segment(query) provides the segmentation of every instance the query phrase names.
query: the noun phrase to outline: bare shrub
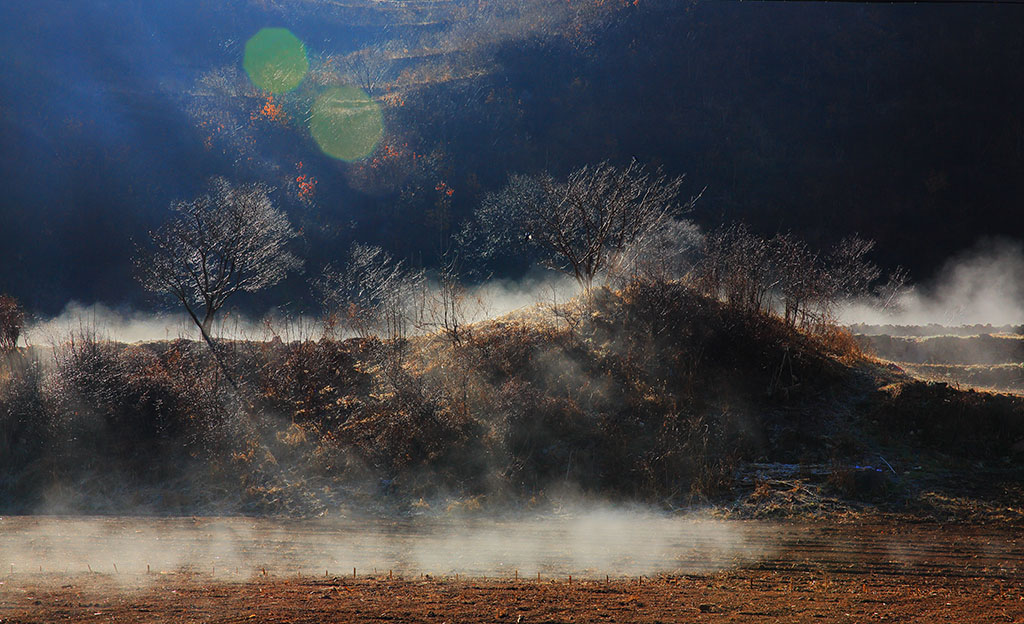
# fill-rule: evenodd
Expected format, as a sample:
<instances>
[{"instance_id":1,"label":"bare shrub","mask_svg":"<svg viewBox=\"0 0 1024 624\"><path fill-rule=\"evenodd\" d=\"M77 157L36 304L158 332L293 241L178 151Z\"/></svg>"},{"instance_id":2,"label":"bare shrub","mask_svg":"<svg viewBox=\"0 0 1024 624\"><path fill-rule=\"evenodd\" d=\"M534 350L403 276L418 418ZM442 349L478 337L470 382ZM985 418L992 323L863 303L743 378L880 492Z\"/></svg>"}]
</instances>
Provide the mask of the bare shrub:
<instances>
[{"instance_id":1,"label":"bare shrub","mask_svg":"<svg viewBox=\"0 0 1024 624\"><path fill-rule=\"evenodd\" d=\"M874 290L875 300L879 308L883 310L890 310L897 309L900 305L901 299L911 288L909 274L905 268L901 267L897 267L893 272L888 275L886 281L877 285Z\"/></svg>"},{"instance_id":2,"label":"bare shrub","mask_svg":"<svg viewBox=\"0 0 1024 624\"><path fill-rule=\"evenodd\" d=\"M424 280L423 271L406 269L404 261L397 261L380 247L355 243L350 249L344 266L340 271L328 267L314 285L319 292L328 322L328 332L334 331L338 326L344 331L364 338L375 336L394 341L405 339L415 319L416 301Z\"/></svg>"},{"instance_id":3,"label":"bare shrub","mask_svg":"<svg viewBox=\"0 0 1024 624\"><path fill-rule=\"evenodd\" d=\"M669 218L652 227L623 249L609 271L609 282L613 287L620 288L633 281L660 282L665 283L690 277L698 260L698 254L703 243L703 237L698 226L689 220L677 218Z\"/></svg>"},{"instance_id":4,"label":"bare shrub","mask_svg":"<svg viewBox=\"0 0 1024 624\"><path fill-rule=\"evenodd\" d=\"M362 405L362 398L369 394L370 386L368 375L359 368L370 346L367 341L356 339L343 342L328 339L317 341L308 340L285 343L278 339L260 344L256 357L257 383L263 404L275 412L288 416L293 422L311 426L317 433L325 433L342 424Z\"/></svg>"},{"instance_id":5,"label":"bare shrub","mask_svg":"<svg viewBox=\"0 0 1024 624\"><path fill-rule=\"evenodd\" d=\"M34 479L45 473L47 455L44 451L52 447L53 435L52 405L48 404L43 388L46 382L45 364L32 352L24 353L13 352L0 355L0 473L8 477L0 480L0 498L4 498L6 489L13 485L12 481L24 471L30 473L30 486L34 484Z\"/></svg>"},{"instance_id":6,"label":"bare shrub","mask_svg":"<svg viewBox=\"0 0 1024 624\"><path fill-rule=\"evenodd\" d=\"M817 336L822 346L827 352L840 357L849 357L856 358L863 355L863 350L850 330L844 327L833 325L822 331Z\"/></svg>"},{"instance_id":7,"label":"bare shrub","mask_svg":"<svg viewBox=\"0 0 1024 624\"><path fill-rule=\"evenodd\" d=\"M54 347L55 370L51 389L56 410L62 414L69 431L79 431L85 446L91 443L117 456L145 459L146 454L183 442L194 451L223 449L230 438L225 426L230 419L229 404L219 392L215 363L198 351L194 343L186 341L149 345L126 345L101 339L94 329L82 328Z\"/></svg>"},{"instance_id":8,"label":"bare shrub","mask_svg":"<svg viewBox=\"0 0 1024 624\"><path fill-rule=\"evenodd\" d=\"M881 276L881 271L876 265L867 259L867 255L872 251L875 245L875 241L864 239L857 235L853 235L844 238L832 249L827 260L828 269L831 279L834 284L835 295L837 299L852 298L869 294L872 286Z\"/></svg>"}]
</instances>

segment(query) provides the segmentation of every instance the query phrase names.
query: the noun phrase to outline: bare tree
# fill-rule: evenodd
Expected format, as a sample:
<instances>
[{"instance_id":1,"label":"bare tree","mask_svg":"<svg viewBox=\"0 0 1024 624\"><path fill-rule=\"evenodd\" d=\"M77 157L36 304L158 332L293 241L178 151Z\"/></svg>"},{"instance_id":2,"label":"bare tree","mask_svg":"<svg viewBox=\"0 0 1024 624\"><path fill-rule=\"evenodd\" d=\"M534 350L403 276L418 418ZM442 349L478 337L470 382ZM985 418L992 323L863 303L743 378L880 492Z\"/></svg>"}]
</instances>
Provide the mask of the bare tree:
<instances>
[{"instance_id":1,"label":"bare tree","mask_svg":"<svg viewBox=\"0 0 1024 624\"><path fill-rule=\"evenodd\" d=\"M148 291L172 296L181 303L209 346L213 349L212 326L216 316L231 296L240 291L255 292L276 284L290 272L301 267L301 261L286 248L296 235L285 214L272 204L267 186L257 183L235 186L222 177L211 181L209 192L193 200L172 205L175 217L151 234L152 248L139 250L136 257L137 276Z\"/></svg>"},{"instance_id":2,"label":"bare tree","mask_svg":"<svg viewBox=\"0 0 1024 624\"><path fill-rule=\"evenodd\" d=\"M714 230L704 238L701 258L696 268L693 283L703 293L751 314L771 314L773 302L782 302L782 318L788 325L814 331L830 327L835 321L836 307L846 301L870 295L873 285L880 306L885 307L894 304L907 285L908 278L905 270L898 268L884 285L876 286L882 271L867 258L875 243L855 235L842 239L827 255L814 251L807 244L790 233L778 234L770 239L764 239L740 223Z\"/></svg>"},{"instance_id":3,"label":"bare tree","mask_svg":"<svg viewBox=\"0 0 1024 624\"><path fill-rule=\"evenodd\" d=\"M684 203L677 202L683 176L669 179L659 170L652 175L634 160L626 168L618 168L606 162L585 166L571 173L565 182L557 181L549 175L513 175L503 190L487 197L477 212L473 225L487 252L494 253L510 246L513 253L533 252L535 258L547 266L571 275L588 292L596 278L613 268L630 246L654 229L693 204L696 198Z\"/></svg>"},{"instance_id":4,"label":"bare tree","mask_svg":"<svg viewBox=\"0 0 1024 624\"><path fill-rule=\"evenodd\" d=\"M25 315L23 310L16 299L7 295L0 295L0 351L12 351L16 348L21 331L23 327Z\"/></svg>"},{"instance_id":5,"label":"bare tree","mask_svg":"<svg viewBox=\"0 0 1024 624\"><path fill-rule=\"evenodd\" d=\"M455 251L449 251L442 256L440 265L427 284L421 290L422 297L417 322L417 328L438 333L454 346L460 346L469 333L469 326L473 317L484 312L485 306L483 299L470 293L462 279L463 273L459 256Z\"/></svg>"},{"instance_id":6,"label":"bare tree","mask_svg":"<svg viewBox=\"0 0 1024 624\"><path fill-rule=\"evenodd\" d=\"M360 87L368 94L373 94L385 84L391 71L392 62L387 49L381 45L376 45L352 53L342 59L342 66L345 78Z\"/></svg>"},{"instance_id":7,"label":"bare tree","mask_svg":"<svg viewBox=\"0 0 1024 624\"><path fill-rule=\"evenodd\" d=\"M328 320L327 332L331 331L336 322L363 338L378 337L386 339L376 344L376 358L382 377L393 390L405 400L421 394L423 388L405 369L408 347L407 335L416 318L418 300L422 295L424 276L423 271L406 269L403 261L396 261L380 247L356 243L350 248L345 266L340 272L328 267L314 285L320 291Z\"/></svg>"},{"instance_id":8,"label":"bare tree","mask_svg":"<svg viewBox=\"0 0 1024 624\"><path fill-rule=\"evenodd\" d=\"M783 304L783 320L792 327L806 319L809 312L831 294L828 276L821 264L818 254L812 251L804 241L797 238L790 233L776 235L769 242L776 276L776 287Z\"/></svg>"}]
</instances>

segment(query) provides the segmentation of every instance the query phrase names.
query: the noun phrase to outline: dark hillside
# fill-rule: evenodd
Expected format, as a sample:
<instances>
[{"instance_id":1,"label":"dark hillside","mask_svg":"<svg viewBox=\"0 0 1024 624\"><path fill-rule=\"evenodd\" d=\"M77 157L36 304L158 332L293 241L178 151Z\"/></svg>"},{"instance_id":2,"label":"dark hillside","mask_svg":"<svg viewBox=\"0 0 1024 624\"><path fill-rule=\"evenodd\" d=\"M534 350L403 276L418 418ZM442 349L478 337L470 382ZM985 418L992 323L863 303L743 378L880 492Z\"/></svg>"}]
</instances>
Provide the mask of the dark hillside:
<instances>
[{"instance_id":1,"label":"dark hillside","mask_svg":"<svg viewBox=\"0 0 1024 624\"><path fill-rule=\"evenodd\" d=\"M688 176L686 193L708 189L693 216L702 226L743 219L762 234L791 230L817 249L856 231L879 242L883 267L905 266L920 279L937 271L943 261L987 236L1024 236L1013 210L1024 192L1024 80L1023 7L998 3L845 3L625 1L422 2L188 1L171 3L126 0L85 8L49 0L29 6L7 3L0 11L3 50L0 176L6 186L0 216L8 235L0 249L0 265L20 268L0 276L0 290L19 298L33 314L56 315L69 300L147 307L153 304L130 285L132 241L145 240L171 203L193 196L210 175L265 183L278 189L274 199L303 231L303 255L312 271L334 261L351 240L376 243L423 266L434 266L447 238L487 193L502 187L509 174L546 170L559 177L585 163L638 161ZM342 70L355 54L381 75L368 89L383 108L386 130L374 153L354 164L322 155L304 121L318 92L354 79ZM244 76L242 57L245 40L266 25L286 26L308 45L312 74L296 91L271 102ZM299 278L281 286L282 299L308 303L308 286ZM255 297L238 305L263 312L272 300ZM523 263L509 258L498 273L514 276ZM298 179L316 181L315 193L302 194Z\"/></svg>"}]
</instances>

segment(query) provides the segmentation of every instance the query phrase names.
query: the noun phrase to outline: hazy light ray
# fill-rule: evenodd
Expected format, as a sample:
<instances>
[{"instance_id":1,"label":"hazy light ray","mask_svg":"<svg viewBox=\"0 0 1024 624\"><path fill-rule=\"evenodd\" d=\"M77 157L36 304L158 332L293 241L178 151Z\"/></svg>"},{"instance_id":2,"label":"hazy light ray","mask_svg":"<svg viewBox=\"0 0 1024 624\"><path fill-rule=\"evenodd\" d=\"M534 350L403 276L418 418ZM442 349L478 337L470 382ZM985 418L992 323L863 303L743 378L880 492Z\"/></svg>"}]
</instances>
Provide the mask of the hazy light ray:
<instances>
[{"instance_id":1,"label":"hazy light ray","mask_svg":"<svg viewBox=\"0 0 1024 624\"><path fill-rule=\"evenodd\" d=\"M295 35L285 28L263 28L247 41L245 47L243 66L254 85L268 92L279 94L287 93L295 88L301 83L308 71L309 67L305 46Z\"/></svg>"},{"instance_id":2,"label":"hazy light ray","mask_svg":"<svg viewBox=\"0 0 1024 624\"><path fill-rule=\"evenodd\" d=\"M331 157L350 162L363 158L372 153L383 134L383 117L379 104L374 101L360 88L353 86L343 86L329 89L319 96L313 104L310 120L310 130L313 137L323 152Z\"/></svg>"}]
</instances>

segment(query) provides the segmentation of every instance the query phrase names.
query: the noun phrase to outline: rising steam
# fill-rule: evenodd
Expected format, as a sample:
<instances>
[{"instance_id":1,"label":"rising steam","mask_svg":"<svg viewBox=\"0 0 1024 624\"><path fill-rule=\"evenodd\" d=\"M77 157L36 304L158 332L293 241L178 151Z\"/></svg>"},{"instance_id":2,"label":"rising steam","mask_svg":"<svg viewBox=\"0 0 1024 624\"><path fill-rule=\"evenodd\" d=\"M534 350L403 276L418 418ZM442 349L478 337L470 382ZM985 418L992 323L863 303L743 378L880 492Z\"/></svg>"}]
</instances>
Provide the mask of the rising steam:
<instances>
[{"instance_id":1,"label":"rising steam","mask_svg":"<svg viewBox=\"0 0 1024 624\"><path fill-rule=\"evenodd\" d=\"M949 326L981 324L1006 325L1024 323L1024 246L1019 242L1001 239L982 241L969 250L952 258L925 284L901 296L896 306L881 311L876 302L863 302L849 306L841 312L841 321L848 324L861 323L872 325L920 325L935 324Z\"/></svg>"}]
</instances>

